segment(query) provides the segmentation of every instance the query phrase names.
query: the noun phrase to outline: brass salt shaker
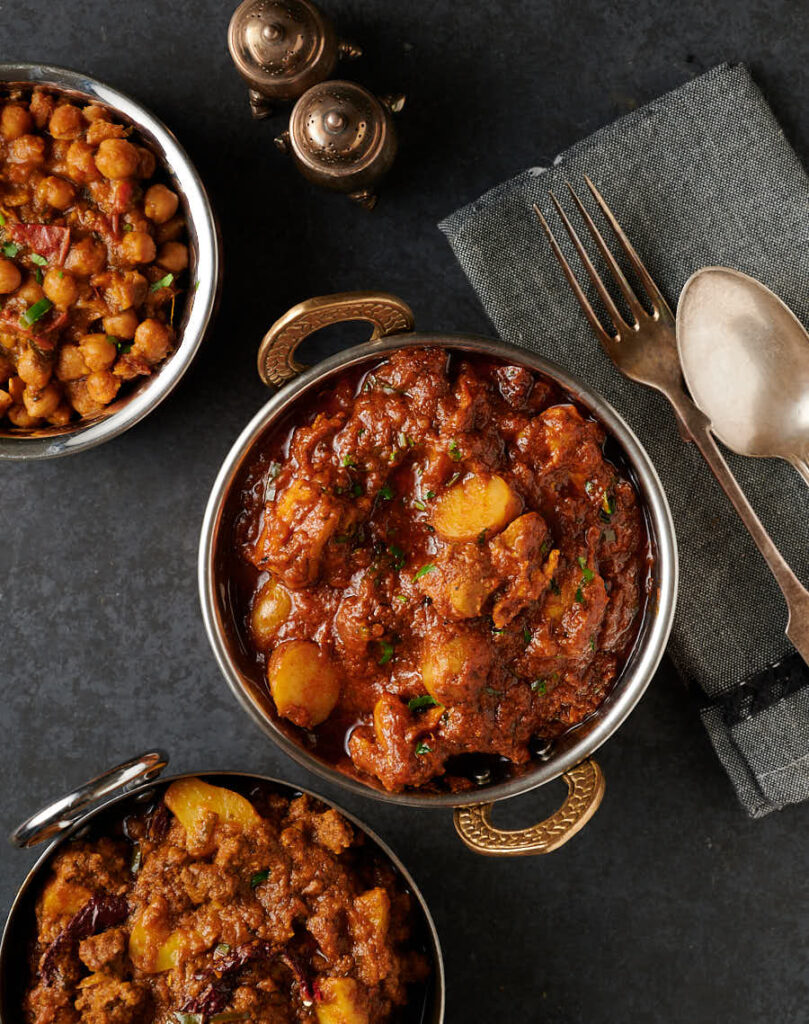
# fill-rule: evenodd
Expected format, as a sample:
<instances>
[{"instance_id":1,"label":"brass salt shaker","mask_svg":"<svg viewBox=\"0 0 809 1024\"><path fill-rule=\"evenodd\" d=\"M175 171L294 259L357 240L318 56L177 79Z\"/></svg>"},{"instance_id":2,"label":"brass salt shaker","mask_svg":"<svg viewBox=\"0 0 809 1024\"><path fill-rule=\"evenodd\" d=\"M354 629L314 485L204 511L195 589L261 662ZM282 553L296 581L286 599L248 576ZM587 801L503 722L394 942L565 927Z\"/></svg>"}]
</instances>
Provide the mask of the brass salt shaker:
<instances>
[{"instance_id":1,"label":"brass salt shaker","mask_svg":"<svg viewBox=\"0 0 809 1024\"><path fill-rule=\"evenodd\" d=\"M377 97L358 83L336 80L322 82L311 87L299 98L292 111L288 129L275 139L278 148L292 156L299 170L307 179L320 186L348 194L349 198L367 209L375 207L377 196L373 187L391 167L397 150L397 139L392 116L404 107L405 95Z\"/></svg>"},{"instance_id":2,"label":"brass salt shaker","mask_svg":"<svg viewBox=\"0 0 809 1024\"><path fill-rule=\"evenodd\" d=\"M228 32L228 47L237 69L248 84L250 106L254 117L263 118L271 114L274 104L294 101L308 89L328 78L334 70L338 58L354 58L362 55L361 48L338 39L331 21L309 0L243 0L232 16Z\"/></svg>"}]
</instances>

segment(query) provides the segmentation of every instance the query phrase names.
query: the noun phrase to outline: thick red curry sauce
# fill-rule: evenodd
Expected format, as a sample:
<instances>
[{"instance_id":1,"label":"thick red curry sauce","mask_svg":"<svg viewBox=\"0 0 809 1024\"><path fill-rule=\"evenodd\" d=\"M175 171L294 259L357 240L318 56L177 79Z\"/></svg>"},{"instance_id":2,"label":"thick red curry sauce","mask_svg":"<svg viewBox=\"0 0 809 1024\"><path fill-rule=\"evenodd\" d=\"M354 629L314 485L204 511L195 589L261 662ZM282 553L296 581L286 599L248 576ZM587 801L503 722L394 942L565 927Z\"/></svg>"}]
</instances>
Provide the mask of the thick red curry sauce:
<instances>
[{"instance_id":1,"label":"thick red curry sauce","mask_svg":"<svg viewBox=\"0 0 809 1024\"><path fill-rule=\"evenodd\" d=\"M598 709L618 675L634 641L649 587L650 550L637 494L619 460L606 458L604 429L547 379L520 366L428 348L399 350L377 365L344 372L276 429L263 443L245 479L235 530L237 613L245 642L266 678L278 715L295 725L305 747L351 773L391 791L423 786L464 787L463 755L489 755L517 764Z\"/></svg>"}]
</instances>

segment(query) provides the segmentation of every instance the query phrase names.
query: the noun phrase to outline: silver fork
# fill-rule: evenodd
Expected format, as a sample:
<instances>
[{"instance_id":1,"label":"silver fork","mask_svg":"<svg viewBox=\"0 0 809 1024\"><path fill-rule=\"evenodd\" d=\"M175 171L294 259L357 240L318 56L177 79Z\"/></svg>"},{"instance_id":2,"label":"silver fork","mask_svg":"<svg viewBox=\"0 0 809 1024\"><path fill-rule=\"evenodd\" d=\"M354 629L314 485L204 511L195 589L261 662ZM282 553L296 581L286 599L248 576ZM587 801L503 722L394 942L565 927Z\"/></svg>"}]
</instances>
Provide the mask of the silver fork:
<instances>
[{"instance_id":1,"label":"silver fork","mask_svg":"<svg viewBox=\"0 0 809 1024\"><path fill-rule=\"evenodd\" d=\"M614 335L605 329L583 290L544 216L535 204L534 210L570 285L599 341L618 369L631 379L656 389L665 396L674 410L683 439L695 443L765 559L785 598L788 610L786 634L805 662L809 665L809 595L776 547L731 471L711 434L709 421L685 392L677 348L674 317L662 294L595 185L585 176L587 185L639 280L651 313L642 304L582 201L568 182L567 187L592 238L632 314L633 322L627 322L600 277L575 229L555 195L551 198L587 273L595 288L614 327Z\"/></svg>"}]
</instances>

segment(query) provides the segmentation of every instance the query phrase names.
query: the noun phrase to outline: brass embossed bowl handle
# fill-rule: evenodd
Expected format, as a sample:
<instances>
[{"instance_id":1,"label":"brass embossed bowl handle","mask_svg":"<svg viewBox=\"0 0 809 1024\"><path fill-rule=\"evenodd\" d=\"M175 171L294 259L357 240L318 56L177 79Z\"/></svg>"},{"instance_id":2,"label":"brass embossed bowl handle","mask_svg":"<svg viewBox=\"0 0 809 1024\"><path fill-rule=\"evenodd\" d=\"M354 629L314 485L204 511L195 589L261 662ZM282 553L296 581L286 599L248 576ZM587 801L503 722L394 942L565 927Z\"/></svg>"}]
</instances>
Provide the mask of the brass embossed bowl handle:
<instances>
[{"instance_id":1,"label":"brass embossed bowl handle","mask_svg":"<svg viewBox=\"0 0 809 1024\"><path fill-rule=\"evenodd\" d=\"M492 803L457 807L454 813L455 827L464 843L476 853L492 856L521 856L548 853L559 848L583 828L598 808L604 795L605 785L603 773L596 762L588 759L561 775L568 785L568 796L560 809L544 821L525 829L507 831L496 828L491 821Z\"/></svg>"},{"instance_id":2,"label":"brass embossed bowl handle","mask_svg":"<svg viewBox=\"0 0 809 1024\"><path fill-rule=\"evenodd\" d=\"M258 373L267 386L279 386L297 375L305 368L294 359L295 350L306 337L323 327L343 321L367 321L373 325L371 342L389 335L411 331L414 326L414 316L409 306L394 295L373 291L356 291L311 298L296 305L274 323L262 340L258 355Z\"/></svg>"}]
</instances>

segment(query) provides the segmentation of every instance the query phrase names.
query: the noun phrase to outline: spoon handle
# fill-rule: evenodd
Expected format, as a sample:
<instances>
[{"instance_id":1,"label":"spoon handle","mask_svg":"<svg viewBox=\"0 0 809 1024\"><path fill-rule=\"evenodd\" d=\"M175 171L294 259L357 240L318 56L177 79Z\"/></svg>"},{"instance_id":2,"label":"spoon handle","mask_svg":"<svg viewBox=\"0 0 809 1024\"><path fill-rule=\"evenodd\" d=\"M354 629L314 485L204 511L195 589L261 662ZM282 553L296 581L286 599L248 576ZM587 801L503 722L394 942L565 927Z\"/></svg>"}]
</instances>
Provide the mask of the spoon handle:
<instances>
[{"instance_id":1,"label":"spoon handle","mask_svg":"<svg viewBox=\"0 0 809 1024\"><path fill-rule=\"evenodd\" d=\"M666 394L678 417L683 437L695 443L747 529L784 595L789 613L786 634L805 662L809 665L809 595L779 551L751 505L719 449L710 430L710 421L683 391Z\"/></svg>"}]
</instances>

